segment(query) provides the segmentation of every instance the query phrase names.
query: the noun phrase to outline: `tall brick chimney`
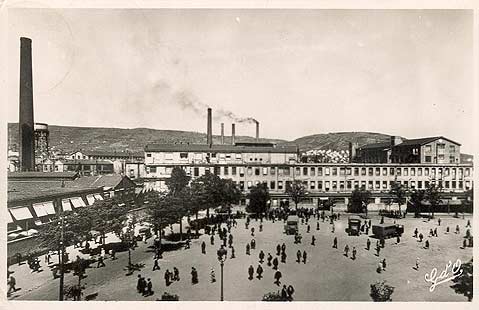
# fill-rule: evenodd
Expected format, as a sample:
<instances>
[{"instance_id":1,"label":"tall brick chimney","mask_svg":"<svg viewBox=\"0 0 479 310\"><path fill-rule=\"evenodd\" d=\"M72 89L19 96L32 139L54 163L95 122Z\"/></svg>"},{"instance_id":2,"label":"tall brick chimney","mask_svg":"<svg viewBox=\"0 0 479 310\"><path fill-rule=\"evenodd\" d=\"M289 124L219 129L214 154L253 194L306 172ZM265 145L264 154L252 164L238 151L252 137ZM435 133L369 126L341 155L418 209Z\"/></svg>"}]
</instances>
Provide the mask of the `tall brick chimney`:
<instances>
[{"instance_id":1,"label":"tall brick chimney","mask_svg":"<svg viewBox=\"0 0 479 310\"><path fill-rule=\"evenodd\" d=\"M32 62L31 39L22 37L20 39L20 74L19 97L19 141L20 148L19 152L20 166L20 171L35 171L35 166L34 114L33 107L33 92L32 69Z\"/></svg>"},{"instance_id":2,"label":"tall brick chimney","mask_svg":"<svg viewBox=\"0 0 479 310\"><path fill-rule=\"evenodd\" d=\"M208 144L211 148L212 143L212 110L213 109L209 108L207 110L207 146Z\"/></svg>"},{"instance_id":3,"label":"tall brick chimney","mask_svg":"<svg viewBox=\"0 0 479 310\"><path fill-rule=\"evenodd\" d=\"M235 145L235 123L232 124L231 138L232 142L231 140L232 145Z\"/></svg>"},{"instance_id":4,"label":"tall brick chimney","mask_svg":"<svg viewBox=\"0 0 479 310\"><path fill-rule=\"evenodd\" d=\"M256 141L258 144L259 140L259 122L257 121L255 121L256 125Z\"/></svg>"},{"instance_id":5,"label":"tall brick chimney","mask_svg":"<svg viewBox=\"0 0 479 310\"><path fill-rule=\"evenodd\" d=\"M223 146L224 142L224 123L221 123L221 143Z\"/></svg>"}]
</instances>

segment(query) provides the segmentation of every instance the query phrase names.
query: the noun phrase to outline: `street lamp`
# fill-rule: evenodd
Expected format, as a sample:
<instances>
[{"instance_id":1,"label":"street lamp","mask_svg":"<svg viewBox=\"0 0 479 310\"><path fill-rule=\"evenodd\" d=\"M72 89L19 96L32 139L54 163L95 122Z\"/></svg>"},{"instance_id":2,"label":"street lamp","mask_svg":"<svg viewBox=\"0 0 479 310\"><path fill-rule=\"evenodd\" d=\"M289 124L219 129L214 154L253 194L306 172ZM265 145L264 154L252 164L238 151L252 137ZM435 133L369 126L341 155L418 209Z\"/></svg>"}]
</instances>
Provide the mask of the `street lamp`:
<instances>
[{"instance_id":1,"label":"street lamp","mask_svg":"<svg viewBox=\"0 0 479 310\"><path fill-rule=\"evenodd\" d=\"M224 247L222 244L220 248L217 252L218 259L220 263L221 271L221 283L220 281L221 288L221 292L220 301L222 301L224 300L223 287L223 269L224 263L227 257L227 251Z\"/></svg>"},{"instance_id":2,"label":"street lamp","mask_svg":"<svg viewBox=\"0 0 479 310\"><path fill-rule=\"evenodd\" d=\"M64 217L62 214L60 217L60 229L61 229L60 233L60 237L59 252L58 250L59 256L59 268L60 272L59 291L59 301L63 301L64 299L64 250L65 252L64 245Z\"/></svg>"}]
</instances>

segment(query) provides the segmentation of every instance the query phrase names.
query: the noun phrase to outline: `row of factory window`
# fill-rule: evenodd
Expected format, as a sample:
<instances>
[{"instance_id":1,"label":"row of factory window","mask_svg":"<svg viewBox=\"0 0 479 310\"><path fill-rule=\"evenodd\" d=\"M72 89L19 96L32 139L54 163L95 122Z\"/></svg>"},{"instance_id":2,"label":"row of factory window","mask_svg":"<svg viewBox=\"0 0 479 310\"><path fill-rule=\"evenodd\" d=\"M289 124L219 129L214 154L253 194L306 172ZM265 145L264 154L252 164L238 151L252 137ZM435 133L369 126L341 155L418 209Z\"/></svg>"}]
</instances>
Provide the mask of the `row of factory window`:
<instances>
[{"instance_id":1,"label":"row of factory window","mask_svg":"<svg viewBox=\"0 0 479 310\"><path fill-rule=\"evenodd\" d=\"M363 188L370 190L389 190L395 181L304 181L303 184L308 190L329 191L335 191L352 190L356 188ZM254 181L240 181L239 186L241 190L250 189L255 185L262 183L266 184L270 190L285 190L291 181L272 181L268 182ZM467 190L471 189L471 181L438 181L436 184L446 190ZM430 185L430 181L402 181L404 182L397 181L408 188L415 189L425 189Z\"/></svg>"},{"instance_id":2,"label":"row of factory window","mask_svg":"<svg viewBox=\"0 0 479 310\"><path fill-rule=\"evenodd\" d=\"M395 168L391 167L310 167L283 167L245 167L217 166L215 167L206 167L206 173L211 172L217 175L228 176L234 176L238 175L242 178L244 175L251 176L269 175L288 176L292 175L297 176L423 176L433 178L451 177L453 179L467 177L471 176L471 168L450 168L414 167L399 167ZM193 167L192 176L200 176L200 167ZM157 167L148 167L150 173L157 173ZM171 174L172 167L165 167L165 174Z\"/></svg>"}]
</instances>

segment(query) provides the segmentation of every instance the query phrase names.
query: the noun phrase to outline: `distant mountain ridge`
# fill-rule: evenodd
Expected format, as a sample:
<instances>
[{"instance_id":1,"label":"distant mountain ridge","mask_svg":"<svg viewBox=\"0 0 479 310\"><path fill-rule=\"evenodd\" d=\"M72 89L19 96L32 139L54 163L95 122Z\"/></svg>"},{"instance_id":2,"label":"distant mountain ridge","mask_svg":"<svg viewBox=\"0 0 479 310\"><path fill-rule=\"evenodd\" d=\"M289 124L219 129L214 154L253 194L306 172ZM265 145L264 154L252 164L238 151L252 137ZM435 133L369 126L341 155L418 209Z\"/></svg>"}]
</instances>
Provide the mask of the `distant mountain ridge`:
<instances>
[{"instance_id":1,"label":"distant mountain ridge","mask_svg":"<svg viewBox=\"0 0 479 310\"><path fill-rule=\"evenodd\" d=\"M50 137L50 147L54 150L69 152L79 150L92 150L116 152L143 152L145 144L154 143L180 143L201 144L206 143L206 134L198 132L141 128L126 129L120 128L81 127L49 125ZM272 142L282 145L297 145L302 152L314 149L335 150L348 150L350 142L356 142L361 146L366 144L386 142L390 141L390 135L371 132L334 132L336 133L317 134L301 137L291 141L276 139L260 138L260 142ZM8 149L14 149L13 145L18 145L18 123L8 123ZM236 142L254 142L256 138L248 136L236 136ZM220 144L221 136L214 135L213 143ZM225 144L229 144L232 136L225 136ZM461 154L464 159L473 157L471 155Z\"/></svg>"}]
</instances>

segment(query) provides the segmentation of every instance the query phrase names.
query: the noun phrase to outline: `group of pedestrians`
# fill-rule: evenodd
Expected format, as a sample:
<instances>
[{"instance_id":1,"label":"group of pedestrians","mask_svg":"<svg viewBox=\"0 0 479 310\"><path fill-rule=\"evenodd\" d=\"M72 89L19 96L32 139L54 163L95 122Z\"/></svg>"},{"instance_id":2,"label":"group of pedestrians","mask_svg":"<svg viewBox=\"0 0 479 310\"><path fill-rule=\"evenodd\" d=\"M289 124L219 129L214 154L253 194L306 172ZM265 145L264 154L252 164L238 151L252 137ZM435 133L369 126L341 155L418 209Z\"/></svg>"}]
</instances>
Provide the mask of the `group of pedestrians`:
<instances>
[{"instance_id":1,"label":"group of pedestrians","mask_svg":"<svg viewBox=\"0 0 479 310\"><path fill-rule=\"evenodd\" d=\"M153 295L154 293L152 289L152 283L150 278L147 279L147 280L139 274L138 276L137 285L137 292L145 297Z\"/></svg>"}]
</instances>

